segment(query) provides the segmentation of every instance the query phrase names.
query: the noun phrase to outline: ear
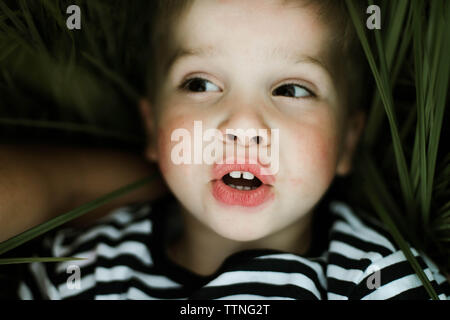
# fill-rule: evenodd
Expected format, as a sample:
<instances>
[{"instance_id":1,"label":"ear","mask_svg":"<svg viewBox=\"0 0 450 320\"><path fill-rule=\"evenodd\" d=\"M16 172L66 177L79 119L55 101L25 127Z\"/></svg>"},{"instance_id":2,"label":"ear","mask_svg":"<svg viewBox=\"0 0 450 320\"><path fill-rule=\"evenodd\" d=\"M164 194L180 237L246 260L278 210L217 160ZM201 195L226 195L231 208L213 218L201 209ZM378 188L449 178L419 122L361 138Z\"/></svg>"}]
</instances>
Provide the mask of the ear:
<instances>
[{"instance_id":1,"label":"ear","mask_svg":"<svg viewBox=\"0 0 450 320\"><path fill-rule=\"evenodd\" d=\"M344 137L343 137L341 154L339 160L337 167L336 174L343 176L349 174L352 168L352 163L353 157L365 125L365 114L362 110L357 110L352 113L347 122L347 127L344 132Z\"/></svg>"},{"instance_id":2,"label":"ear","mask_svg":"<svg viewBox=\"0 0 450 320\"><path fill-rule=\"evenodd\" d=\"M146 132L147 144L145 152L145 155L147 159L153 162L157 162L158 158L157 154L156 137L157 137L153 107L149 100L146 98L142 98L139 102L139 108L141 116L144 126Z\"/></svg>"}]
</instances>

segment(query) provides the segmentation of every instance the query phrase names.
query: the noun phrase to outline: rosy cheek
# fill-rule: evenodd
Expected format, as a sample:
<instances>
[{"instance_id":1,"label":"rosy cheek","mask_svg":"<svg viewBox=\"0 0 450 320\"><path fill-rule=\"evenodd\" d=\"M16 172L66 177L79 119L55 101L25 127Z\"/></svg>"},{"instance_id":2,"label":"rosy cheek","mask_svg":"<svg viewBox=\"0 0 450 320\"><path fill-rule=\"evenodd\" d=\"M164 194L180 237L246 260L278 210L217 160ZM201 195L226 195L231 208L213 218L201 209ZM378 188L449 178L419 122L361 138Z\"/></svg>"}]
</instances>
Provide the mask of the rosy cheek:
<instances>
[{"instance_id":1,"label":"rosy cheek","mask_svg":"<svg viewBox=\"0 0 450 320\"><path fill-rule=\"evenodd\" d=\"M158 128L158 160L160 169L162 173L166 178L172 173L176 170L182 170L182 172L177 171L175 175L179 176L183 176L188 173L189 165L175 165L171 158L172 152L172 148L179 142L175 141L171 141L171 137L173 132L177 129L184 128L190 131L190 126L189 122L182 118L177 118L173 120L164 124L164 128Z\"/></svg>"},{"instance_id":2,"label":"rosy cheek","mask_svg":"<svg viewBox=\"0 0 450 320\"><path fill-rule=\"evenodd\" d=\"M313 159L310 159L315 167L317 174L323 179L327 181L332 179L335 170L336 162L336 145L337 141L335 141L334 137L329 134L325 133L321 133L316 136L312 140L314 144L311 148L311 155L313 155Z\"/></svg>"},{"instance_id":3,"label":"rosy cheek","mask_svg":"<svg viewBox=\"0 0 450 320\"><path fill-rule=\"evenodd\" d=\"M324 171L324 176L325 174L329 180L334 174L335 167L336 163L336 156L334 151L335 149L335 145L328 140L322 141L322 144L318 145L317 152L317 153L320 160L321 167Z\"/></svg>"},{"instance_id":4,"label":"rosy cheek","mask_svg":"<svg viewBox=\"0 0 450 320\"><path fill-rule=\"evenodd\" d=\"M169 159L168 160L169 154L169 153L167 149L168 144L170 144L170 135L167 135L165 131L159 128L158 133L158 162L160 169L160 170L164 176L166 176L168 171Z\"/></svg>"},{"instance_id":5,"label":"rosy cheek","mask_svg":"<svg viewBox=\"0 0 450 320\"><path fill-rule=\"evenodd\" d=\"M299 186L303 184L303 178L289 178L288 180L292 186L297 187L295 186Z\"/></svg>"},{"instance_id":6,"label":"rosy cheek","mask_svg":"<svg viewBox=\"0 0 450 320\"><path fill-rule=\"evenodd\" d=\"M327 132L319 130L315 130L310 128L302 130L297 130L293 140L297 147L295 150L294 162L292 162L293 167L289 179L290 184L295 187L306 183L312 186L326 185L331 180L334 174L335 164L335 140L331 132Z\"/></svg>"}]
</instances>

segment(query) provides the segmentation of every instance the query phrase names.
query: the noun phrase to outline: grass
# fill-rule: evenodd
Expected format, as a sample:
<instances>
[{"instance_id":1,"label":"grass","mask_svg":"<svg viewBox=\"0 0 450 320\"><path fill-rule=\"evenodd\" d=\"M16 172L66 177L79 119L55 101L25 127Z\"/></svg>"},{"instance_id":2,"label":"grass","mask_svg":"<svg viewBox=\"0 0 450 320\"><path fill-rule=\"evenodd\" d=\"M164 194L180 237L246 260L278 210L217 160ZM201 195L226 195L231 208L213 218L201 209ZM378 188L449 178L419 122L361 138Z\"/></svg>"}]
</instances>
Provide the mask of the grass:
<instances>
[{"instance_id":1,"label":"grass","mask_svg":"<svg viewBox=\"0 0 450 320\"><path fill-rule=\"evenodd\" d=\"M445 35L450 31L448 22L449 8L448 2L439 0L430 2L428 8L423 1L405 1L385 2L389 12L395 12L389 21L384 21L383 33L388 35L384 38L381 30L367 31L358 17L355 6L351 0L346 2L376 83L377 94L372 105L371 116L376 116L375 120L369 119L370 136L364 139L372 143L365 146L364 166L360 166L358 175L362 176L364 194L371 206L372 211L377 213L388 229L419 277L431 298L437 299L437 295L415 259L405 238L418 249L438 259L445 273L449 270L449 256L448 233L441 231L448 230L448 213L440 215L444 210L438 208L443 205L447 209L447 203L442 201L448 193L448 186L437 189L434 178L439 176L448 181L448 164L439 167L443 169L436 172L444 113L447 102L448 84L450 68L450 47ZM414 68L413 83L416 99L410 106L408 118L415 119L416 127L407 122L408 126L403 128L398 120L399 112L395 105L393 88L400 69L405 63L403 57L412 59ZM391 159L384 159L383 170L378 169L375 163L375 142L379 137L371 121L375 121L381 128L381 101L390 131L390 142L394 155ZM389 183L382 173L395 174L396 180ZM442 225L433 224L429 221L433 215ZM407 47L412 48L412 57L407 57L405 53ZM374 38L375 48L370 46L368 37ZM401 30L406 30L406 37L400 40ZM401 60L393 60L398 49ZM448 151L441 147L441 155L448 155ZM410 147L413 152L407 153L404 146ZM405 39L409 39L412 43L404 43Z\"/></svg>"},{"instance_id":2,"label":"grass","mask_svg":"<svg viewBox=\"0 0 450 320\"><path fill-rule=\"evenodd\" d=\"M412 266L432 299L437 296L413 255L410 245L432 258L444 273L450 274L450 154L447 145L442 142L447 130L444 122L448 117L450 58L450 43L447 38L450 33L450 2L445 0L422 1L418 0L378 1L383 13L382 30L367 30L353 0L345 0L373 76L375 87L360 152L362 161L357 162L350 197L362 210L376 214L388 229ZM2 136L25 140L32 133L45 136L45 132L52 130L76 136L82 134L85 142L94 139L100 142L120 143L138 148L143 146L143 133L136 125L138 114L133 107L144 92L146 60L150 55L147 46L149 19L147 14L139 14L150 10L149 3L142 1L45 1L0 1L0 129ZM149 182L148 178L73 210L0 244L0 255L109 201ZM81 5L83 14L83 32L69 32L65 26L64 8L73 3ZM20 260L0 259L0 263L21 263L36 260ZM32 258L50 262L54 258Z\"/></svg>"}]
</instances>

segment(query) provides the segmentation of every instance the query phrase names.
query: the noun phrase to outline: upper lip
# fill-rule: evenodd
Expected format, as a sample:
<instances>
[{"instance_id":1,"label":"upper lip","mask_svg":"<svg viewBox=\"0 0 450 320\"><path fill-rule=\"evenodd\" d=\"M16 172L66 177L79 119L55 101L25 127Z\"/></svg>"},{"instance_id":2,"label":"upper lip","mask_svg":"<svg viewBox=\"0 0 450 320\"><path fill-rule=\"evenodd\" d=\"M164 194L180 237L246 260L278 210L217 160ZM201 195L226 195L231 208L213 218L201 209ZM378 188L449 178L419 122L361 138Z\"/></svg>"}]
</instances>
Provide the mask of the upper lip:
<instances>
[{"instance_id":1,"label":"upper lip","mask_svg":"<svg viewBox=\"0 0 450 320\"><path fill-rule=\"evenodd\" d=\"M212 172L213 178L214 180L218 180L223 178L227 174L233 171L250 172L256 177L264 184L270 185L274 183L275 179L274 175L261 174L268 168L265 168L258 163L254 164L247 162L243 164L237 163L232 163L214 164Z\"/></svg>"}]
</instances>

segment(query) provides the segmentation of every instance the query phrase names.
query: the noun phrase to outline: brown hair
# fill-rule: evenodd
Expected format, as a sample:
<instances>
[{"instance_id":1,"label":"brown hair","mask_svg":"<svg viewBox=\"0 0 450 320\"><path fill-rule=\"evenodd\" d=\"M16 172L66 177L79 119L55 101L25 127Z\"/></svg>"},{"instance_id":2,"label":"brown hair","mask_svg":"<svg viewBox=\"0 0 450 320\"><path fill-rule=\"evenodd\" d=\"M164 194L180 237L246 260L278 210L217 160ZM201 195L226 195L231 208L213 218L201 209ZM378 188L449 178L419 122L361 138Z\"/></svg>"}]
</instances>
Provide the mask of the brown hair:
<instances>
[{"instance_id":1,"label":"brown hair","mask_svg":"<svg viewBox=\"0 0 450 320\"><path fill-rule=\"evenodd\" d=\"M331 40L333 47L333 64L341 67L336 71L345 82L345 100L350 109L363 107L368 103L364 99L367 95L369 85L368 80L368 67L344 0L282 0L282 4L297 4L303 7L310 6L315 9L320 19L334 30L338 30ZM149 80L149 99L154 103L157 99L158 87L169 59L168 54L173 49L170 36L173 32L174 22L193 5L194 0L157 0L152 22L152 36L151 40L152 52ZM361 6L359 11L362 17L364 11ZM362 5L359 0L357 4ZM346 72L345 76L341 75Z\"/></svg>"},{"instance_id":2,"label":"brown hair","mask_svg":"<svg viewBox=\"0 0 450 320\"><path fill-rule=\"evenodd\" d=\"M333 30L337 30L331 40L332 48L334 53L331 58L333 65L338 66L339 79L345 82L345 100L349 107L348 110L359 109L367 109L370 101L368 94L371 88L370 75L370 70L364 53L346 5L345 0L304 0L307 5L311 5L316 7L319 18ZM364 20L365 8L366 5L364 1L353 1L359 15L359 20ZM283 0L292 2L297 0Z\"/></svg>"},{"instance_id":3,"label":"brown hair","mask_svg":"<svg viewBox=\"0 0 450 320\"><path fill-rule=\"evenodd\" d=\"M168 55L172 48L172 44L170 36L174 31L175 22L179 19L181 15L187 11L189 7L193 4L194 0L157 0L152 17L151 32L151 52L148 82L149 80L148 91L149 98L152 103L155 103L158 97L159 86L158 85L162 79L164 73L168 62Z\"/></svg>"}]
</instances>

